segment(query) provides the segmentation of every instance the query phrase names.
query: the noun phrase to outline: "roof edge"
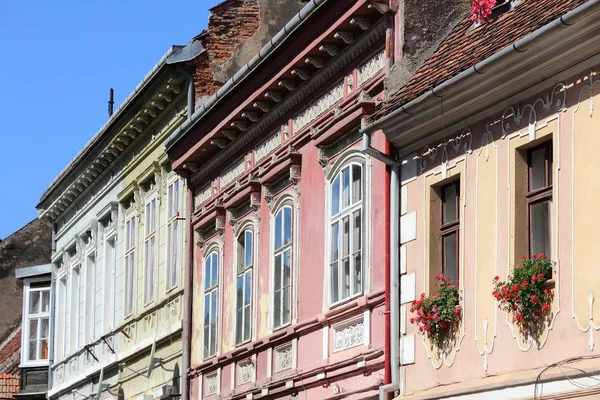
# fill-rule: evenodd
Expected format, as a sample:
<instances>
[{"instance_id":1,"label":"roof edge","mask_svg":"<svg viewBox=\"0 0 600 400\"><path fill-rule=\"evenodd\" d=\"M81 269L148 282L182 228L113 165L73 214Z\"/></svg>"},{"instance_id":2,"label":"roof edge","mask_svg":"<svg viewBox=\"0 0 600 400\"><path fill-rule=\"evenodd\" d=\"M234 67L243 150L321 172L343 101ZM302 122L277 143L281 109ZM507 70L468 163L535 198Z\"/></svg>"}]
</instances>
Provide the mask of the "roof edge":
<instances>
[{"instance_id":1,"label":"roof edge","mask_svg":"<svg viewBox=\"0 0 600 400\"><path fill-rule=\"evenodd\" d=\"M167 51L127 97L119 106L108 120L94 135L75 156L52 181L42 195L40 200L36 208L40 207L41 203L48 199L49 195L56 189L59 184L63 182L67 174L79 164L87 153L96 145L106 132L124 112L127 108L138 96L142 91L162 69L167 63L167 59L171 56L181 51L186 46L178 45L173 45Z\"/></svg>"}]
</instances>

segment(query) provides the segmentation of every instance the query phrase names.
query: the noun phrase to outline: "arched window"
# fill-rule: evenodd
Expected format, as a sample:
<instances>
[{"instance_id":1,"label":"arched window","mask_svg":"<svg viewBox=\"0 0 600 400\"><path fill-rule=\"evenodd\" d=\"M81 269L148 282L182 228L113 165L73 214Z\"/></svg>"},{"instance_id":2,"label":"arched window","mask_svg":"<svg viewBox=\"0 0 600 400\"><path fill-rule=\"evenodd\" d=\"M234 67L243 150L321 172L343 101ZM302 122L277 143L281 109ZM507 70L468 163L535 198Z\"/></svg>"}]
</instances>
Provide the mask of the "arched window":
<instances>
[{"instance_id":1,"label":"arched window","mask_svg":"<svg viewBox=\"0 0 600 400\"><path fill-rule=\"evenodd\" d=\"M250 340L251 335L251 322L252 314L251 310L252 296L252 274L254 259L254 232L250 229L245 229L239 235L237 239L237 265L236 288L236 345Z\"/></svg>"},{"instance_id":2,"label":"arched window","mask_svg":"<svg viewBox=\"0 0 600 400\"><path fill-rule=\"evenodd\" d=\"M290 322L291 318L291 299L292 265L293 242L292 227L292 206L286 205L279 209L275 215L274 232L273 236L274 240L274 291L273 295L274 307L274 314L273 327L277 328Z\"/></svg>"},{"instance_id":3,"label":"arched window","mask_svg":"<svg viewBox=\"0 0 600 400\"><path fill-rule=\"evenodd\" d=\"M329 256L330 268L330 302L333 304L363 292L363 259L362 255L363 243L363 165L354 162L345 166L331 179L329 192L330 210L329 220L330 240Z\"/></svg>"},{"instance_id":4,"label":"arched window","mask_svg":"<svg viewBox=\"0 0 600 400\"><path fill-rule=\"evenodd\" d=\"M217 346L217 318L218 312L219 260L219 255L217 251L211 251L204 261L204 351L203 353L205 358L215 355Z\"/></svg>"}]
</instances>

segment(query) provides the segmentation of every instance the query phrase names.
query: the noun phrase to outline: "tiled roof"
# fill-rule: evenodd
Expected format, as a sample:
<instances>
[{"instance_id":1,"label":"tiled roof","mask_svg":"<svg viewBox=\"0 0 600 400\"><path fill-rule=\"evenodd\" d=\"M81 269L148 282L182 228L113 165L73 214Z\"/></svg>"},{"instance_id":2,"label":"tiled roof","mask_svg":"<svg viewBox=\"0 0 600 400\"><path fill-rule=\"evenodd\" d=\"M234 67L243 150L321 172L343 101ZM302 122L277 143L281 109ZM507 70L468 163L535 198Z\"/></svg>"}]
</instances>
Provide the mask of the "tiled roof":
<instances>
[{"instance_id":1,"label":"tiled roof","mask_svg":"<svg viewBox=\"0 0 600 400\"><path fill-rule=\"evenodd\" d=\"M19 393L20 387L20 379L19 372L12 374L0 374L0 399L14 399L13 395Z\"/></svg>"},{"instance_id":2,"label":"tiled roof","mask_svg":"<svg viewBox=\"0 0 600 400\"><path fill-rule=\"evenodd\" d=\"M512 10L502 15L496 19L490 20L475 28L468 15L458 24L433 54L409 81L381 105L374 115L376 119L404 105L427 91L498 52L518 40L586 2L586 0L523 0Z\"/></svg>"},{"instance_id":3,"label":"tiled roof","mask_svg":"<svg viewBox=\"0 0 600 400\"><path fill-rule=\"evenodd\" d=\"M21 340L21 329L20 326L14 329L4 342L0 343L0 373L11 372L17 369L20 360Z\"/></svg>"}]
</instances>

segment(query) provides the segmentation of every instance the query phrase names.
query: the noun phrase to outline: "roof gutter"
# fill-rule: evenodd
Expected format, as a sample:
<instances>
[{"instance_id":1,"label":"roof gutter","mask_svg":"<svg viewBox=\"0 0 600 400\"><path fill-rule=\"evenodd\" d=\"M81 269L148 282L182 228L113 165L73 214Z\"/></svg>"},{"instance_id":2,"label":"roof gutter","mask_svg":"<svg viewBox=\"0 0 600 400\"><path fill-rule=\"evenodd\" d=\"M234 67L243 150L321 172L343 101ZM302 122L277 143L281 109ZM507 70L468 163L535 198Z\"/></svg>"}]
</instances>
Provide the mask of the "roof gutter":
<instances>
[{"instance_id":1,"label":"roof gutter","mask_svg":"<svg viewBox=\"0 0 600 400\"><path fill-rule=\"evenodd\" d=\"M331 0L310 0L310 2L305 6L260 50L258 54L245 65L214 94L205 101L193 114L191 118L186 121L173 132L167 139L165 143L167 151L177 144L199 120L219 103L219 101L225 97L256 69L273 53L312 15L324 4Z\"/></svg>"},{"instance_id":2,"label":"roof gutter","mask_svg":"<svg viewBox=\"0 0 600 400\"><path fill-rule=\"evenodd\" d=\"M450 94L469 79L477 75L482 75L499 63L518 53L524 53L537 44L560 30L573 25L593 12L600 6L600 0L590 0L544 26L520 39L484 60L428 91L397 109L361 129L361 134L370 134L379 129L389 128L406 116L417 114L422 106L430 99L443 97Z\"/></svg>"}]
</instances>

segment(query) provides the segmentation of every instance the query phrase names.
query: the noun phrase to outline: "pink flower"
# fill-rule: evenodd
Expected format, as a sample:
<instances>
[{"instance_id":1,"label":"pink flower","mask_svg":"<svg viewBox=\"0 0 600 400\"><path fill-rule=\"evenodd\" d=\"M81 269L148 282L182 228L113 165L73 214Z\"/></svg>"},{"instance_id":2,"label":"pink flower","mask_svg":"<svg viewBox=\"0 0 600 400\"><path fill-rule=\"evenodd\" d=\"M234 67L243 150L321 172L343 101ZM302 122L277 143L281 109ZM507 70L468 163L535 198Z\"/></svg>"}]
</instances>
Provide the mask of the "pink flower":
<instances>
[{"instance_id":1,"label":"pink flower","mask_svg":"<svg viewBox=\"0 0 600 400\"><path fill-rule=\"evenodd\" d=\"M547 256L543 253L542 252L539 256L540 259L545 259L546 257Z\"/></svg>"},{"instance_id":2,"label":"pink flower","mask_svg":"<svg viewBox=\"0 0 600 400\"><path fill-rule=\"evenodd\" d=\"M461 314L462 310L461 306L459 305L457 305L455 309L455 313L457 316Z\"/></svg>"},{"instance_id":3,"label":"pink flower","mask_svg":"<svg viewBox=\"0 0 600 400\"><path fill-rule=\"evenodd\" d=\"M440 327L443 329L447 328L447 323L445 321L441 321L440 323Z\"/></svg>"},{"instance_id":4,"label":"pink flower","mask_svg":"<svg viewBox=\"0 0 600 400\"><path fill-rule=\"evenodd\" d=\"M533 275L531 278L531 282L534 283L537 279L536 275Z\"/></svg>"},{"instance_id":5,"label":"pink flower","mask_svg":"<svg viewBox=\"0 0 600 400\"><path fill-rule=\"evenodd\" d=\"M472 0L472 4L470 12L472 21L478 23L484 22L489 19L492 13L492 10L496 3L496 0Z\"/></svg>"},{"instance_id":6,"label":"pink flower","mask_svg":"<svg viewBox=\"0 0 600 400\"><path fill-rule=\"evenodd\" d=\"M498 281L500 278L498 275L494 277L494 281Z\"/></svg>"},{"instance_id":7,"label":"pink flower","mask_svg":"<svg viewBox=\"0 0 600 400\"><path fill-rule=\"evenodd\" d=\"M542 309L544 312L549 310L550 308L549 304L546 303L542 305Z\"/></svg>"}]
</instances>

